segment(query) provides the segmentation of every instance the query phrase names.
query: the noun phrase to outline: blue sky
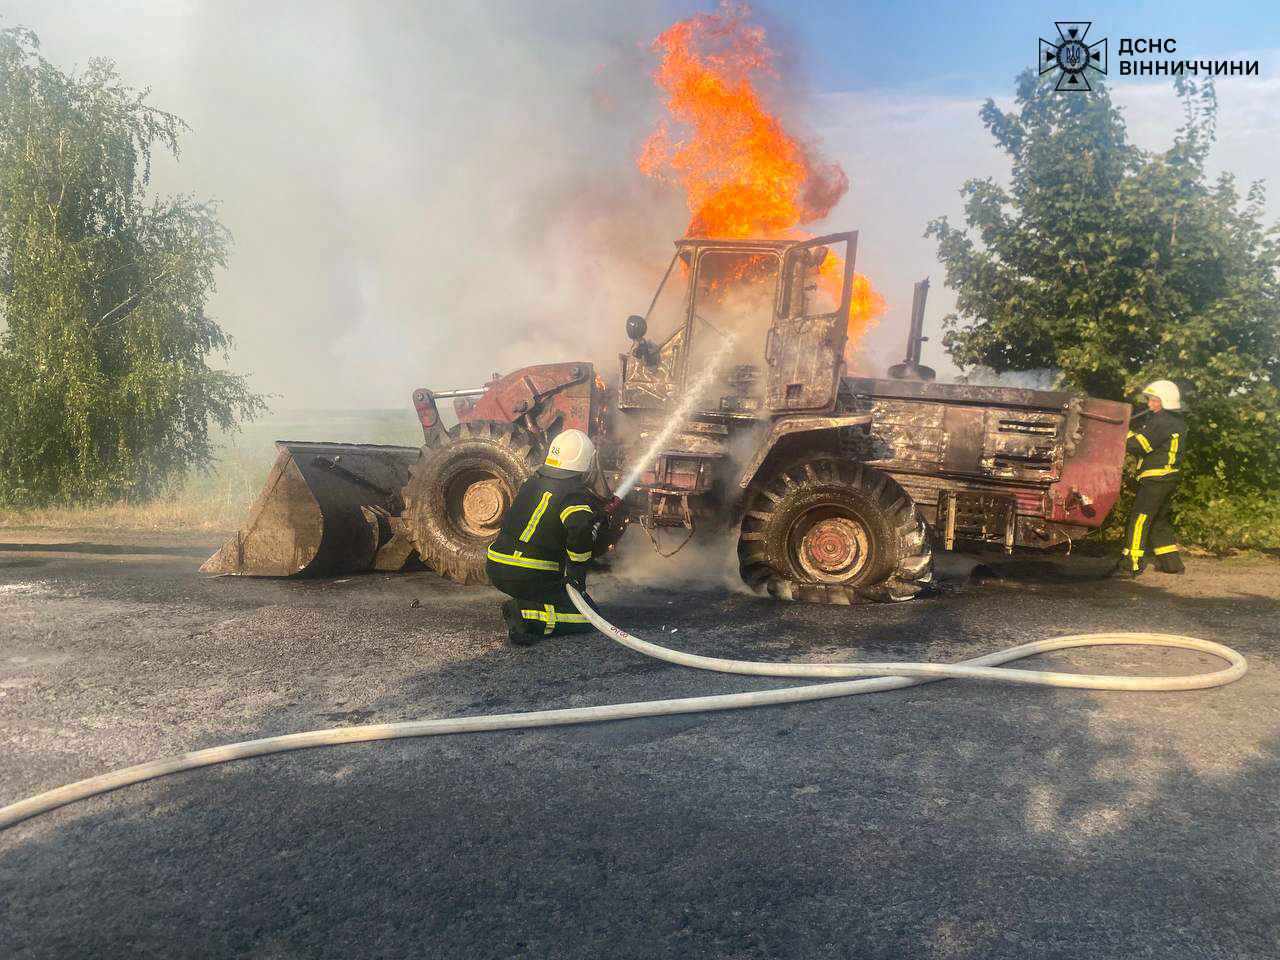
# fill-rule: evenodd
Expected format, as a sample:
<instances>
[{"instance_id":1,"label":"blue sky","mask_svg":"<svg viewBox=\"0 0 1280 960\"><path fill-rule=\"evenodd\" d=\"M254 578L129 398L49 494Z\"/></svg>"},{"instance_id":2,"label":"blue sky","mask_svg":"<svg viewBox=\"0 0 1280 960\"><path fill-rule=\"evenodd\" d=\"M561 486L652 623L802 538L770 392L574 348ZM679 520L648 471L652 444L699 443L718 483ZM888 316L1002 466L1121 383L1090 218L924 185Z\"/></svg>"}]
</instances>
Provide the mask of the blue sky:
<instances>
[{"instance_id":1,"label":"blue sky","mask_svg":"<svg viewBox=\"0 0 1280 960\"><path fill-rule=\"evenodd\" d=\"M858 90L887 86L944 89L954 94L988 96L1010 88L1013 76L1036 61L1038 38L1054 39L1054 21L1078 18L1090 21L1089 42L1108 37L1110 57L1117 60L1119 38L1174 38L1178 43L1176 57L1221 59L1243 50L1280 47L1280 4L1258 0L1159 3L1069 2L913 2L826 3L809 0L757 0L754 7L781 31L792 33L815 86L824 90Z\"/></svg>"}]
</instances>

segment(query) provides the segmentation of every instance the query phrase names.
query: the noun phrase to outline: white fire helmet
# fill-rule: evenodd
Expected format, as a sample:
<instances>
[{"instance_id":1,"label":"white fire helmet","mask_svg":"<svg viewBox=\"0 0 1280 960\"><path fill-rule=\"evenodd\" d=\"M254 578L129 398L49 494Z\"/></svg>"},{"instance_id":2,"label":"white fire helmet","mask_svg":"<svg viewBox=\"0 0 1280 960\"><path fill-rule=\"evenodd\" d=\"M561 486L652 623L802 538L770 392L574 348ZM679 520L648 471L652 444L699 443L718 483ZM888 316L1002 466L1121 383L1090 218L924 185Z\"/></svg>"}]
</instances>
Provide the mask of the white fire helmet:
<instances>
[{"instance_id":1,"label":"white fire helmet","mask_svg":"<svg viewBox=\"0 0 1280 960\"><path fill-rule=\"evenodd\" d=\"M1180 391L1176 384L1168 380L1156 380L1151 383L1142 391L1144 395L1153 396L1160 400L1163 410L1181 410Z\"/></svg>"},{"instance_id":2,"label":"white fire helmet","mask_svg":"<svg viewBox=\"0 0 1280 960\"><path fill-rule=\"evenodd\" d=\"M576 429L568 429L556 436L551 443L545 459L545 465L576 473L585 473L590 470L595 453L595 446L586 434Z\"/></svg>"}]
</instances>

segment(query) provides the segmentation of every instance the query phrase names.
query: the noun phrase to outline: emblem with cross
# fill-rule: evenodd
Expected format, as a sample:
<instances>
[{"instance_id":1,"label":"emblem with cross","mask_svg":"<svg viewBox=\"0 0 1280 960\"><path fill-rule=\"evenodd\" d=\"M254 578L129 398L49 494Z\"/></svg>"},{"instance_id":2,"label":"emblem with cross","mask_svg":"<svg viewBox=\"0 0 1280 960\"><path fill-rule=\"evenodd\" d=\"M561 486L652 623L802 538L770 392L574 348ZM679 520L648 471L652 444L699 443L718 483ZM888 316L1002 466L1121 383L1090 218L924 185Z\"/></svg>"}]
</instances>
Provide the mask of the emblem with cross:
<instances>
[{"instance_id":1,"label":"emblem with cross","mask_svg":"<svg viewBox=\"0 0 1280 960\"><path fill-rule=\"evenodd\" d=\"M1054 90L1061 91L1090 91L1086 70L1093 69L1103 74L1107 72L1107 55L1106 38L1090 45L1085 44L1085 36L1092 22L1055 22L1062 42L1054 44L1041 38L1039 42L1039 70L1041 74L1053 69L1062 71Z\"/></svg>"}]
</instances>

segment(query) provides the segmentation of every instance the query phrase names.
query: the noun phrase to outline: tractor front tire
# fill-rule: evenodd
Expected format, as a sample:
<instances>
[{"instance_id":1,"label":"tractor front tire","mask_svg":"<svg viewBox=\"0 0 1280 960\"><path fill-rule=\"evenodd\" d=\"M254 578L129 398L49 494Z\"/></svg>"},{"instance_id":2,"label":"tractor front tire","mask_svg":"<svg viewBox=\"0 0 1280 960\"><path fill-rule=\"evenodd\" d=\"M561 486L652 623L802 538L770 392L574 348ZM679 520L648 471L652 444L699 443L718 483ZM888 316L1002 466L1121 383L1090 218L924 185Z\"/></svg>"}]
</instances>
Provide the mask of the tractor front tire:
<instances>
[{"instance_id":1,"label":"tractor front tire","mask_svg":"<svg viewBox=\"0 0 1280 960\"><path fill-rule=\"evenodd\" d=\"M501 518L525 480L532 475L540 461L537 441L531 434L510 424L496 421L475 421L458 424L442 440L422 446L417 464L410 468L410 478L402 492L409 535L423 563L446 578L461 583L488 583L485 567L487 549L497 536Z\"/></svg>"},{"instance_id":2,"label":"tractor front tire","mask_svg":"<svg viewBox=\"0 0 1280 960\"><path fill-rule=\"evenodd\" d=\"M928 530L914 503L897 482L884 473L856 461L818 456L796 462L753 485L748 493L738 549L741 576L751 589L781 599L835 604L908 600L930 589L932 582L932 553Z\"/></svg>"}]
</instances>

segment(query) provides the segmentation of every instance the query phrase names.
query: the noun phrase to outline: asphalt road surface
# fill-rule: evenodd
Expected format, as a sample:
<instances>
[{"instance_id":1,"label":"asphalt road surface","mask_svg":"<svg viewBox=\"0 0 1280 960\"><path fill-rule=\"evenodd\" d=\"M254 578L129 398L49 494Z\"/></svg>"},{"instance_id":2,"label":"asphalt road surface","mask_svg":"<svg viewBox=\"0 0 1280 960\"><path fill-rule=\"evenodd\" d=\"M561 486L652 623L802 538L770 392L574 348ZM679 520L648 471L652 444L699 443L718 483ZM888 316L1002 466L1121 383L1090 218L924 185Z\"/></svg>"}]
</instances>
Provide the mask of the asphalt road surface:
<instances>
[{"instance_id":1,"label":"asphalt road surface","mask_svg":"<svg viewBox=\"0 0 1280 960\"><path fill-rule=\"evenodd\" d=\"M356 745L243 761L161 779L52 812L0 834L0 957L218 957L893 958L1274 958L1280 955L1280 563L1191 559L1185 578L1150 575L1136 583L1099 579L1099 561L1011 564L982 584L955 573L942 597L898 605L843 608L782 604L683 580L689 565L641 583L601 577L592 586L608 617L644 637L712 655L765 659L961 659L996 648L1060 633L1121 629L1187 633L1231 644L1249 658L1250 674L1226 689L1170 694L1097 693L946 681L908 690L790 707L546 730ZM213 543L6 532L0 545L0 804L117 767L220 743L320 727L763 689L786 681L713 675L653 662L592 634L520 650L506 645L494 591L446 584L428 573L294 582L202 578L194 568ZM1202 672L1219 662L1185 651L1108 649L1040 658L1056 668L1137 673Z\"/></svg>"}]
</instances>

